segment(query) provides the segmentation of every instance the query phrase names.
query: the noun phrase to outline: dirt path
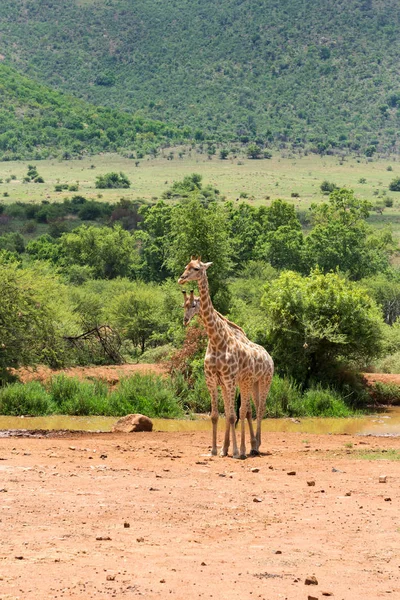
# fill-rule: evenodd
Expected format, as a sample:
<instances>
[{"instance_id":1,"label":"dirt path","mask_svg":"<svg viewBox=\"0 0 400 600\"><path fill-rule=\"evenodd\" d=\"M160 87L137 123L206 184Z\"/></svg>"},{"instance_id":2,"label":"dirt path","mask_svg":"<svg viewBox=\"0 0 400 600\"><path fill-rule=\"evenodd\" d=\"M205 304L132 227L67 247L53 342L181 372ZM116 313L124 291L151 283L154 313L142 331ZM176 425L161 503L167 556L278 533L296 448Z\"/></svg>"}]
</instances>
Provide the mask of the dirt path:
<instances>
[{"instance_id":1,"label":"dirt path","mask_svg":"<svg viewBox=\"0 0 400 600\"><path fill-rule=\"evenodd\" d=\"M378 382L390 384L395 384L400 386L400 374L375 373L365 373L363 374L369 384L373 383Z\"/></svg>"},{"instance_id":2,"label":"dirt path","mask_svg":"<svg viewBox=\"0 0 400 600\"><path fill-rule=\"evenodd\" d=\"M332 595L335 600L371 600L400 597L400 461L389 460L394 455L380 450L400 450L400 439L300 434L266 434L263 446L269 454L244 461L206 457L210 441L209 433L148 433L143 435L89 434L37 439L18 438L0 439L0 600L133 598L186 600L208 598L227 600L276 599L304 600ZM305 586L305 577L315 575L319 585ZM387 460L364 460L367 452ZM379 483L379 475L387 475L387 483Z\"/></svg>"},{"instance_id":3,"label":"dirt path","mask_svg":"<svg viewBox=\"0 0 400 600\"><path fill-rule=\"evenodd\" d=\"M167 372L167 367L161 364L131 364L82 367L74 367L57 370L53 370L45 366L40 366L35 369L31 368L26 368L13 371L23 383L34 380L44 382L57 375L63 374L72 377L77 377L80 379L99 379L111 385L116 384L123 377L131 376L137 373L143 374L148 373L159 375L165 375Z\"/></svg>"}]
</instances>

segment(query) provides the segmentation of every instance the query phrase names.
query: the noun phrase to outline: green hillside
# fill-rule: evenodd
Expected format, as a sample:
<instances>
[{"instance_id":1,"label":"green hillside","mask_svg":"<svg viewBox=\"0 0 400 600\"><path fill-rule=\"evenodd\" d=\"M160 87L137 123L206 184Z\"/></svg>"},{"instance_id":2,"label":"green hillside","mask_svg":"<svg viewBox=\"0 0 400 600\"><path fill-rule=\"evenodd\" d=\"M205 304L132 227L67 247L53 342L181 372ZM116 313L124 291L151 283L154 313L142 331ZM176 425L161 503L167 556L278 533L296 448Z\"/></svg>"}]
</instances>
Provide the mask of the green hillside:
<instances>
[{"instance_id":1,"label":"green hillside","mask_svg":"<svg viewBox=\"0 0 400 600\"><path fill-rule=\"evenodd\" d=\"M97 107L79 99L52 90L20 74L13 69L0 64L0 159L38 159L57 155L66 158L88 153L123 151L130 155L134 149L136 157L149 152L154 152L159 145L183 139L184 132L160 122L114 109Z\"/></svg>"},{"instance_id":2,"label":"green hillside","mask_svg":"<svg viewBox=\"0 0 400 600\"><path fill-rule=\"evenodd\" d=\"M1 51L8 63L46 83L97 104L137 111L145 116L197 130L197 138L256 140L260 142L311 148L323 152L335 146L359 150L371 155L377 147L380 151L399 151L400 85L398 74L398 58L400 54L400 3L396 0L245 0L143 0L139 2L131 0L2 0L0 5Z\"/></svg>"}]
</instances>

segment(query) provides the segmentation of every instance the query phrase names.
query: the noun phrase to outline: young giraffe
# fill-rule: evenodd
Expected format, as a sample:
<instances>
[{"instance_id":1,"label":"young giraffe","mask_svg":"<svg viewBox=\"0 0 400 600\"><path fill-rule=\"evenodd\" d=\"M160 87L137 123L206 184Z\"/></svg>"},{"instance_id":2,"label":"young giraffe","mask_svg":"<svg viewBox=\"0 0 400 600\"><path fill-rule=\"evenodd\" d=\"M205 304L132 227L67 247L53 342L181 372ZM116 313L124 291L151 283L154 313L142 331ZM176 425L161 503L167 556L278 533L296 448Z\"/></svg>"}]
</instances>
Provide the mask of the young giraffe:
<instances>
[{"instance_id":1,"label":"young giraffe","mask_svg":"<svg viewBox=\"0 0 400 600\"><path fill-rule=\"evenodd\" d=\"M251 422L250 397L253 396L257 417L257 429L255 435L251 424L250 429L252 454L258 454L261 441L261 423L273 373L273 361L265 349L249 341L243 333L239 335L240 328L226 319L215 310L210 298L206 271L212 263L204 263L193 257L177 283L183 284L189 281L197 281L200 293L200 314L209 338L204 365L206 381L211 397L211 418L213 426L212 445L212 454L217 455L218 390L219 385L222 389L226 421L226 427L221 456L227 456L231 433L234 458L246 458L245 433L245 417ZM239 386L242 402L240 410L241 430L241 441L239 454L236 440L234 403L236 386Z\"/></svg>"}]
</instances>

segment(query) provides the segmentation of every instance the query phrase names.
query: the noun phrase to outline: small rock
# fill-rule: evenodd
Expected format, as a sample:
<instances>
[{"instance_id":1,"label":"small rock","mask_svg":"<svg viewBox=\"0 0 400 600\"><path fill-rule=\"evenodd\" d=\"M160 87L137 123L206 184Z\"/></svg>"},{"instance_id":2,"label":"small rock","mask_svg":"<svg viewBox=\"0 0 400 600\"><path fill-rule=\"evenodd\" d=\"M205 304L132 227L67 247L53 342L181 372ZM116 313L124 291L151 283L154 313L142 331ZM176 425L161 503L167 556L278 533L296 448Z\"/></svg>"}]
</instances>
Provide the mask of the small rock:
<instances>
[{"instance_id":1,"label":"small rock","mask_svg":"<svg viewBox=\"0 0 400 600\"><path fill-rule=\"evenodd\" d=\"M259 468L255 467L253 468L252 468L249 470L253 473L257 473L261 470Z\"/></svg>"},{"instance_id":2,"label":"small rock","mask_svg":"<svg viewBox=\"0 0 400 600\"><path fill-rule=\"evenodd\" d=\"M110 541L111 539L111 537L107 536L97 536L96 539L98 541Z\"/></svg>"},{"instance_id":3,"label":"small rock","mask_svg":"<svg viewBox=\"0 0 400 600\"><path fill-rule=\"evenodd\" d=\"M114 581L116 577L115 575L107 575L106 578L107 581Z\"/></svg>"},{"instance_id":4,"label":"small rock","mask_svg":"<svg viewBox=\"0 0 400 600\"><path fill-rule=\"evenodd\" d=\"M114 432L118 432L127 433L147 431L152 431L153 427L152 421L146 416L139 414L130 414L123 417L118 420L115 424L112 430Z\"/></svg>"},{"instance_id":5,"label":"small rock","mask_svg":"<svg viewBox=\"0 0 400 600\"><path fill-rule=\"evenodd\" d=\"M145 542L144 537L139 537L135 540L139 543L144 542L144 540Z\"/></svg>"},{"instance_id":6,"label":"small rock","mask_svg":"<svg viewBox=\"0 0 400 600\"><path fill-rule=\"evenodd\" d=\"M165 583L166 582L165 579L161 579L160 582L161 583Z\"/></svg>"},{"instance_id":7,"label":"small rock","mask_svg":"<svg viewBox=\"0 0 400 600\"><path fill-rule=\"evenodd\" d=\"M25 558L21 555L19 556L15 556L15 559L19 560L23 560Z\"/></svg>"},{"instance_id":8,"label":"small rock","mask_svg":"<svg viewBox=\"0 0 400 600\"><path fill-rule=\"evenodd\" d=\"M124 522L124 528L130 528L130 523L128 522Z\"/></svg>"},{"instance_id":9,"label":"small rock","mask_svg":"<svg viewBox=\"0 0 400 600\"><path fill-rule=\"evenodd\" d=\"M346 491L345 496L351 496L351 492L349 492L351 491L347 492Z\"/></svg>"},{"instance_id":10,"label":"small rock","mask_svg":"<svg viewBox=\"0 0 400 600\"><path fill-rule=\"evenodd\" d=\"M287 472L287 475L292 476L296 475L296 471L291 471Z\"/></svg>"},{"instance_id":11,"label":"small rock","mask_svg":"<svg viewBox=\"0 0 400 600\"><path fill-rule=\"evenodd\" d=\"M0 489L0 493L5 493L9 491L5 488L1 488L3 489Z\"/></svg>"},{"instance_id":12,"label":"small rock","mask_svg":"<svg viewBox=\"0 0 400 600\"><path fill-rule=\"evenodd\" d=\"M278 555L282 554L282 551L278 550L277 551L276 549L275 554Z\"/></svg>"},{"instance_id":13,"label":"small rock","mask_svg":"<svg viewBox=\"0 0 400 600\"><path fill-rule=\"evenodd\" d=\"M256 497L254 497L253 500L253 502L258 503L262 502L263 501L262 498Z\"/></svg>"},{"instance_id":14,"label":"small rock","mask_svg":"<svg viewBox=\"0 0 400 600\"><path fill-rule=\"evenodd\" d=\"M68 447L70 451L71 449L72 451L76 450L76 447L74 446L70 446Z\"/></svg>"},{"instance_id":15,"label":"small rock","mask_svg":"<svg viewBox=\"0 0 400 600\"><path fill-rule=\"evenodd\" d=\"M318 585L318 582L315 576L314 575L312 576L306 577L305 581L305 585Z\"/></svg>"},{"instance_id":16,"label":"small rock","mask_svg":"<svg viewBox=\"0 0 400 600\"><path fill-rule=\"evenodd\" d=\"M205 562L203 561L201 564L201 566L207 566Z\"/></svg>"},{"instance_id":17,"label":"small rock","mask_svg":"<svg viewBox=\"0 0 400 600\"><path fill-rule=\"evenodd\" d=\"M315 486L315 481L313 480L309 480L308 482L307 480L307 485L311 487L311 486Z\"/></svg>"},{"instance_id":18,"label":"small rock","mask_svg":"<svg viewBox=\"0 0 400 600\"><path fill-rule=\"evenodd\" d=\"M313 596L309 595L308 594L307 600L318 600L318 597Z\"/></svg>"},{"instance_id":19,"label":"small rock","mask_svg":"<svg viewBox=\"0 0 400 600\"><path fill-rule=\"evenodd\" d=\"M333 596L334 594L332 592L326 591L322 591L322 595L325 596Z\"/></svg>"},{"instance_id":20,"label":"small rock","mask_svg":"<svg viewBox=\"0 0 400 600\"><path fill-rule=\"evenodd\" d=\"M384 499L385 502L390 502L391 500L391 498L389 497L387 497L385 498Z\"/></svg>"},{"instance_id":21,"label":"small rock","mask_svg":"<svg viewBox=\"0 0 400 600\"><path fill-rule=\"evenodd\" d=\"M387 477L386 475L382 475L380 476L379 477L379 483L386 483L387 481Z\"/></svg>"},{"instance_id":22,"label":"small rock","mask_svg":"<svg viewBox=\"0 0 400 600\"><path fill-rule=\"evenodd\" d=\"M107 454L101 454L100 457L100 459L104 459L103 460L107 458Z\"/></svg>"}]
</instances>

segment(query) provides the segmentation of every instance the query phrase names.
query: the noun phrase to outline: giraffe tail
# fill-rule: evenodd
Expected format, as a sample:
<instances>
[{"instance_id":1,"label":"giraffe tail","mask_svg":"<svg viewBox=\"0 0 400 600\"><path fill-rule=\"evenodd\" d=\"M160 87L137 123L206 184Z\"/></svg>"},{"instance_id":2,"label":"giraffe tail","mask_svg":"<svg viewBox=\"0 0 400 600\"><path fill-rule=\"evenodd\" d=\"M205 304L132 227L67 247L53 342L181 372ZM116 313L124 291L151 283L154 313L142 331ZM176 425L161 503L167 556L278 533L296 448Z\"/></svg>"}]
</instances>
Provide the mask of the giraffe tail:
<instances>
[{"instance_id":1,"label":"giraffe tail","mask_svg":"<svg viewBox=\"0 0 400 600\"><path fill-rule=\"evenodd\" d=\"M240 414L241 400L241 396L240 391L239 391L236 396L236 418L235 427L236 427L240 419Z\"/></svg>"}]
</instances>

